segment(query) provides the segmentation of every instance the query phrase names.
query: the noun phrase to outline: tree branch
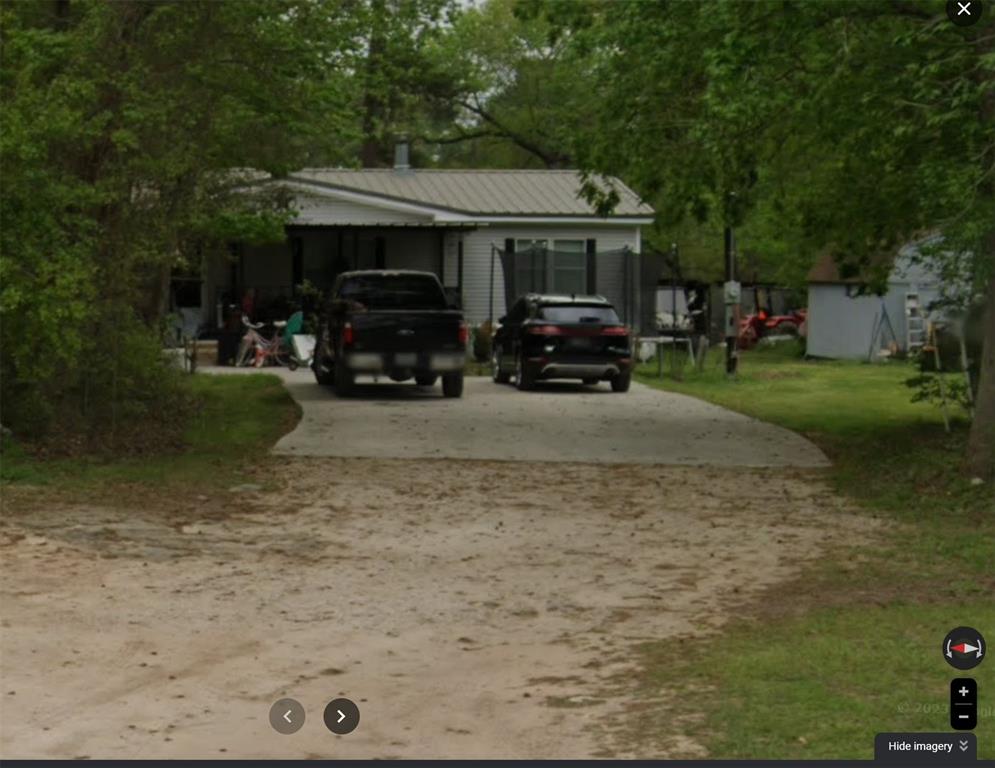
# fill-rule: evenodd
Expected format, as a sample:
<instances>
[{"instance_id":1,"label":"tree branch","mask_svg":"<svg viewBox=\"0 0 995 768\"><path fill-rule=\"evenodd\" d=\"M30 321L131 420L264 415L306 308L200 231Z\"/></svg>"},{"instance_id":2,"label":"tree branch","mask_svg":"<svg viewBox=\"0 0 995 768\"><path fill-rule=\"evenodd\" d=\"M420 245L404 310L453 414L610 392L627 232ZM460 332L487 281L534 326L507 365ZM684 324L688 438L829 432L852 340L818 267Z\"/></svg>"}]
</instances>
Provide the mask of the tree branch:
<instances>
[{"instance_id":1,"label":"tree branch","mask_svg":"<svg viewBox=\"0 0 995 768\"><path fill-rule=\"evenodd\" d=\"M550 168L562 167L570 163L571 158L563 153L547 150L528 138L506 126L480 104L479 99L474 95L474 103L463 99L457 99L456 103L476 115L481 119L493 126L503 137L511 141L522 149L538 158Z\"/></svg>"}]
</instances>

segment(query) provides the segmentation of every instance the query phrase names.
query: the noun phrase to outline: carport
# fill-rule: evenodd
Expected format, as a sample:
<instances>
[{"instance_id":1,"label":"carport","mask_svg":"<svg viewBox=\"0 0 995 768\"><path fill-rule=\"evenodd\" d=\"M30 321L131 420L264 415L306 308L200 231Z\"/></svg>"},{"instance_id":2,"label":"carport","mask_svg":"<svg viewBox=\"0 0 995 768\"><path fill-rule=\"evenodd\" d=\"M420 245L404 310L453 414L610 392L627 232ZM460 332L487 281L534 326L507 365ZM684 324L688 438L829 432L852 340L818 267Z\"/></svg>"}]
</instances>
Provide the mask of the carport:
<instances>
[{"instance_id":1,"label":"carport","mask_svg":"<svg viewBox=\"0 0 995 768\"><path fill-rule=\"evenodd\" d=\"M319 289L327 289L341 272L356 269L411 269L433 272L449 287L461 289L463 276L462 261L462 233L478 225L432 222L351 222L339 225L303 224L286 227L286 239L282 242L260 246L232 243L230 258L216 259L209 267L206 277L206 292L210 298L208 308L213 307L216 323L222 318L224 306L240 303L248 290L254 291L255 319L283 318L300 299L301 286L306 283Z\"/></svg>"}]
</instances>

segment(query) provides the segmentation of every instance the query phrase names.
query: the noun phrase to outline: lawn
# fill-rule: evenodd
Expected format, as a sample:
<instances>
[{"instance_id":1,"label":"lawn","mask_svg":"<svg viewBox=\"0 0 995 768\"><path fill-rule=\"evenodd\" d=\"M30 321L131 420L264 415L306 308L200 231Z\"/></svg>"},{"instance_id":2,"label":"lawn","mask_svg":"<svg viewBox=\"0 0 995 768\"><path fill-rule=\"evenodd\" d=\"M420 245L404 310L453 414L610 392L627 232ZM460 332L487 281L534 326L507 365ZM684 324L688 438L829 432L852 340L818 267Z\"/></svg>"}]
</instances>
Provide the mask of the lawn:
<instances>
[{"instance_id":1,"label":"lawn","mask_svg":"<svg viewBox=\"0 0 995 768\"><path fill-rule=\"evenodd\" d=\"M16 444L6 445L0 463L0 480L5 484L45 486L55 490L74 493L111 492L122 484L147 486L159 492L182 491L208 492L247 482L256 474L252 467L264 460L273 444L296 424L300 416L299 410L277 376L260 374L243 376L199 375L189 377L186 383L198 404L184 434L185 449L181 452L134 458L80 458L42 461L28 454Z\"/></svg>"},{"instance_id":2,"label":"lawn","mask_svg":"<svg viewBox=\"0 0 995 768\"><path fill-rule=\"evenodd\" d=\"M685 367L682 381L657 376L655 363L643 366L636 377L652 386L696 396L803 433L819 445L835 463L828 476L833 487L869 513L890 522L878 540L855 542L813 565L794 582L769 593L763 603L710 640L692 647L650 642L643 647L642 686L648 697L670 692L693 697L704 717L687 729L715 758L873 758L873 735L883 731L948 731L947 685L958 673L943 662L939 649L944 634L956 625L971 625L995 639L995 496L990 487L973 486L958 470L968 428L961 417L947 435L937 408L910 401L911 391L902 384L915 371L900 361L872 364L803 360L794 346L743 354L738 379L728 381L720 364L709 361L701 374ZM995 706L983 696L977 732L982 756L995 757ZM647 708L630 722L635 739L664 731L669 707ZM995 690L995 665L990 661L971 672L983 690Z\"/></svg>"}]
</instances>

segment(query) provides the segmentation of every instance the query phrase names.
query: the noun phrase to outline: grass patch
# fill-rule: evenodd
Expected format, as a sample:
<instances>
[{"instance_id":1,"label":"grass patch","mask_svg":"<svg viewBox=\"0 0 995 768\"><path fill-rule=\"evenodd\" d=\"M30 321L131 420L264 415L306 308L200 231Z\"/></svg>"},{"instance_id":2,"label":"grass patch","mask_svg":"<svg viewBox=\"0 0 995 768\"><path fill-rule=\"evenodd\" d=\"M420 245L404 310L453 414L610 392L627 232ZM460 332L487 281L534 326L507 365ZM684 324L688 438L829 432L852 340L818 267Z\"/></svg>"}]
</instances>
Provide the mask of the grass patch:
<instances>
[{"instance_id":1,"label":"grass patch","mask_svg":"<svg viewBox=\"0 0 995 768\"><path fill-rule=\"evenodd\" d=\"M690 650L684 644L650 643L643 646L642 688L648 697L671 691L693 698L705 717L683 728L716 758L767 759L872 759L874 734L884 731L948 731L948 680L961 674L976 677L982 690L995 690L995 666L990 660L969 673L958 673L943 662L939 649L943 636L954 626L968 624L995 639L995 497L990 486L975 487L959 472L968 425L960 418L946 434L938 409L912 400L904 381L915 373L911 365L898 361L876 364L805 360L790 346L743 354L738 379L730 381L716 358L700 373L684 366L682 381L671 379L669 359L660 380L653 362L640 367L636 378L652 386L691 395L803 433L821 447L834 462L828 476L833 486L868 512L894 522L883 539L854 543L811 565L798 580L771 591L749 616L729 624L721 635ZM665 732L670 707L649 707L634 714L629 726L634 739L652 740L652 734ZM977 733L981 757L995 757L995 707L981 708Z\"/></svg>"},{"instance_id":2,"label":"grass patch","mask_svg":"<svg viewBox=\"0 0 995 768\"><path fill-rule=\"evenodd\" d=\"M244 482L254 462L262 460L275 442L296 425L301 413L277 376L261 374L244 376L198 375L189 377L186 383L198 404L184 431L184 449L179 452L131 458L100 458L90 457L42 460L32 456L16 443L6 444L0 463L0 480L3 484L42 486L69 492L92 492L122 484L136 484L160 489L213 490Z\"/></svg>"}]
</instances>

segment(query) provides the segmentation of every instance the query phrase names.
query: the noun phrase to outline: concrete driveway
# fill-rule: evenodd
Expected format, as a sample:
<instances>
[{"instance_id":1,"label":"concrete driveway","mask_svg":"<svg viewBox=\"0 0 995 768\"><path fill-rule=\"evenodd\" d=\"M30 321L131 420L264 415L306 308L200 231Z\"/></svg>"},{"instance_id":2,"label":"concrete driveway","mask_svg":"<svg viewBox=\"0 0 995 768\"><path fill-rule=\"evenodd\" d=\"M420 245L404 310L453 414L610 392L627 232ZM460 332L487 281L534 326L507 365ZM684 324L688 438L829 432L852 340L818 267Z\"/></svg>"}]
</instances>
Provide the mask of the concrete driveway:
<instances>
[{"instance_id":1,"label":"concrete driveway","mask_svg":"<svg viewBox=\"0 0 995 768\"><path fill-rule=\"evenodd\" d=\"M442 398L440 385L422 389L410 383L360 383L356 396L340 400L329 389L316 384L309 370L267 369L283 378L289 391L304 411L299 427L282 438L274 448L275 453L306 457L373 458L450 458L496 460L767 467L822 467L830 463L818 448L798 434L687 396L657 390L637 383L625 394L614 394L606 383L591 388L572 382L541 383L534 392L520 392L512 385L497 385L485 377L467 377L463 399ZM218 373L245 369L208 369Z\"/></svg>"}]
</instances>

